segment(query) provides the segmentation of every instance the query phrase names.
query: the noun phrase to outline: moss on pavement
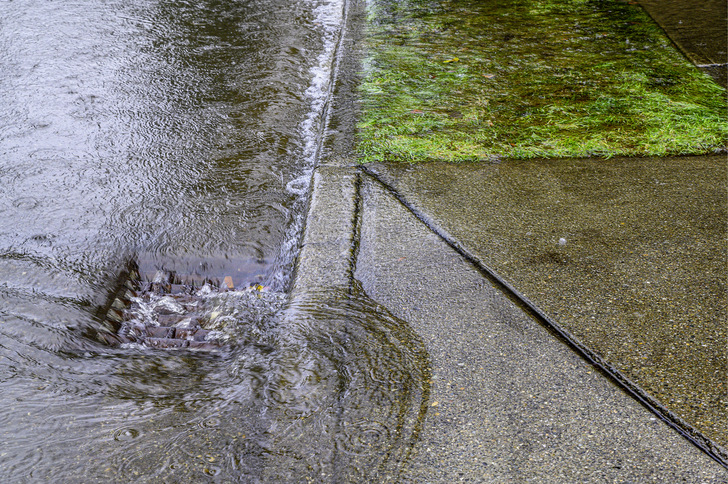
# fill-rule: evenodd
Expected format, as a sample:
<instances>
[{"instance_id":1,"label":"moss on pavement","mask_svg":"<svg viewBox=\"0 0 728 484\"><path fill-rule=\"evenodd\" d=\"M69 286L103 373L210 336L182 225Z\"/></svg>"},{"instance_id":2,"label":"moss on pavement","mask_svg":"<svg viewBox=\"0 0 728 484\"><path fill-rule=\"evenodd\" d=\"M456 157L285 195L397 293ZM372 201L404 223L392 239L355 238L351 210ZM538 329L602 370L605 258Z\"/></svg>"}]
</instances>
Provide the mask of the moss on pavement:
<instances>
[{"instance_id":1,"label":"moss on pavement","mask_svg":"<svg viewBox=\"0 0 728 484\"><path fill-rule=\"evenodd\" d=\"M488 160L497 158L651 156L710 153L727 149L728 129L725 91L693 66L678 52L641 7L618 0L484 0L397 0L372 0L369 5L368 55L361 90L363 111L358 128L360 159L364 161Z\"/></svg>"}]
</instances>

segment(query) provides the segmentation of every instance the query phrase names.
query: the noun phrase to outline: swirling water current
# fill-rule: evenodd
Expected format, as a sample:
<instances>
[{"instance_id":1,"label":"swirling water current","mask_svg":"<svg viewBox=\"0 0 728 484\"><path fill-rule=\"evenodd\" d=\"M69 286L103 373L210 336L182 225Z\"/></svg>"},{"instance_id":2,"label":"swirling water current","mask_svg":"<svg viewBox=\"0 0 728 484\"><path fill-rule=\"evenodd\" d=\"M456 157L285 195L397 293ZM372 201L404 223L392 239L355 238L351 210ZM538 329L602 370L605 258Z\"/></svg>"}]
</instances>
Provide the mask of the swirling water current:
<instances>
[{"instance_id":1,"label":"swirling water current","mask_svg":"<svg viewBox=\"0 0 728 484\"><path fill-rule=\"evenodd\" d=\"M187 0L15 0L0 2L0 479L4 482L357 482L396 473L416 438L427 398L427 356L409 327L358 293L309 294L291 304L286 296L303 220L310 175L316 159L346 6L343 0L251 0L245 1ZM271 289L266 292L236 291L208 294L205 301L227 325L221 329L232 342L223 351L209 352L106 346L86 337L120 272L132 257L148 270L161 268L215 278L230 276L237 288L257 282Z\"/></svg>"}]
</instances>

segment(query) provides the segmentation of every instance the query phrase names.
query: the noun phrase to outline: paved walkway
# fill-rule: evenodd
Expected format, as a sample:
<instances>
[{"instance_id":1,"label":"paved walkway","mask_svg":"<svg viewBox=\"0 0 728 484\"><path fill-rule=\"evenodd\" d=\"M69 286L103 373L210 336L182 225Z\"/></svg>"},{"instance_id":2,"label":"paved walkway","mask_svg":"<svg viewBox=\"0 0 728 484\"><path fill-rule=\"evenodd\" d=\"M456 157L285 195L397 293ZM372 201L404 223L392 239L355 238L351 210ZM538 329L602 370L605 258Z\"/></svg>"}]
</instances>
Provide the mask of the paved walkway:
<instances>
[{"instance_id":1,"label":"paved walkway","mask_svg":"<svg viewBox=\"0 0 728 484\"><path fill-rule=\"evenodd\" d=\"M435 164L412 167L370 167L371 175L353 167L321 166L316 172L314 194L294 294L347 285L355 277L369 296L408 323L424 342L432 363L431 393L421 435L413 454L398 477L405 482L726 482L728 471L713 458L725 458L724 451L699 431L692 439L705 447L706 453L646 407L542 325L542 321L487 276L477 258L466 252L469 244L441 229L454 221L432 209L446 192L459 201L448 209L480 214L463 229L472 230L489 217L488 208L494 201L488 189L469 192L453 177L457 171L462 180L476 180L474 172L488 173L494 166L452 167L452 176L444 176ZM437 234L414 215L412 209L441 233ZM688 432L696 430L692 422L679 421ZM499 247L484 235L482 246ZM554 239L554 251L559 249L558 238ZM636 238L645 232L633 231Z\"/></svg>"},{"instance_id":2,"label":"paved walkway","mask_svg":"<svg viewBox=\"0 0 728 484\"><path fill-rule=\"evenodd\" d=\"M726 320L726 169L725 156L683 158L527 161L464 165L428 164L415 168L398 165L367 166L368 170L396 190L400 197L434 228L480 264L491 269L542 310L554 325L560 326L604 364L644 390L676 417L724 446L728 445L726 403L728 364L725 350L728 339Z\"/></svg>"},{"instance_id":3,"label":"paved walkway","mask_svg":"<svg viewBox=\"0 0 728 484\"><path fill-rule=\"evenodd\" d=\"M728 87L728 4L722 0L639 0L640 4L665 31L678 48L696 65L715 79L717 83L724 87Z\"/></svg>"},{"instance_id":4,"label":"paved walkway","mask_svg":"<svg viewBox=\"0 0 728 484\"><path fill-rule=\"evenodd\" d=\"M728 483L728 398L726 394L726 223L728 215L726 156L659 159L530 161L493 164L356 165L348 155L353 134L356 79L340 78L322 164L315 170L313 193L293 290L294 300L316 292L359 286L388 312L406 322L424 345L430 360L430 394L413 452L386 479L408 482L673 482ZM357 72L356 55L345 58L340 72ZM358 39L350 38L348 48L355 52ZM404 423L390 422L392 430Z\"/></svg>"}]
</instances>

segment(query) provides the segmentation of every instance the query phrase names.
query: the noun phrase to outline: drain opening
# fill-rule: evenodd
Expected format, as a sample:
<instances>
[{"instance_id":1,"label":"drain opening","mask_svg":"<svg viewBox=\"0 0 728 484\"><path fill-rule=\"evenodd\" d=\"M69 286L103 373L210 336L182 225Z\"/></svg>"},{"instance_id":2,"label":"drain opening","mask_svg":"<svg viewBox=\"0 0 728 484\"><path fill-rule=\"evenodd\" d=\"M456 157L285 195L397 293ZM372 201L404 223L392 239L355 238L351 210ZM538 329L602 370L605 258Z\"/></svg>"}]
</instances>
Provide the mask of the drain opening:
<instances>
[{"instance_id":1,"label":"drain opening","mask_svg":"<svg viewBox=\"0 0 728 484\"><path fill-rule=\"evenodd\" d=\"M121 273L106 303L99 311L100 326L94 339L113 347L136 345L153 348L168 349L186 348L196 350L217 350L225 347L229 344L222 340L217 332L211 329L214 317L205 306L205 299L214 294L237 290L231 277L225 276L221 280L194 274L182 274L162 269L151 271L141 271L137 262L131 261ZM257 283L253 283L242 290L261 292L268 289Z\"/></svg>"}]
</instances>

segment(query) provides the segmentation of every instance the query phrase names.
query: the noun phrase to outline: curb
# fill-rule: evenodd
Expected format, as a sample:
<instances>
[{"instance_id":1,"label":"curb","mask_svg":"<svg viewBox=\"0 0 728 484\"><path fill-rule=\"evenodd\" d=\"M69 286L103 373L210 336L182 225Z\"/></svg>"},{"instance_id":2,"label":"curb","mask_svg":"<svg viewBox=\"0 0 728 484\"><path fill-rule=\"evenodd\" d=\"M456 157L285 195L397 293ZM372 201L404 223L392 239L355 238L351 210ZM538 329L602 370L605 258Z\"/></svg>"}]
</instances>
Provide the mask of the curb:
<instances>
[{"instance_id":1,"label":"curb","mask_svg":"<svg viewBox=\"0 0 728 484\"><path fill-rule=\"evenodd\" d=\"M355 227L357 214L359 174L356 168L345 168L329 166L319 166L313 172L312 192L300 252L295 265L290 299L295 299L305 293L315 291L321 291L333 288L348 289L352 280L355 255Z\"/></svg>"},{"instance_id":2,"label":"curb","mask_svg":"<svg viewBox=\"0 0 728 484\"><path fill-rule=\"evenodd\" d=\"M352 282L356 255L356 226L358 215L360 172L353 159L354 138L356 129L352 120L356 118L358 93L359 60L362 55L360 40L366 23L365 0L344 0L345 18L337 47L332 83L321 130L316 163L311 176L309 200L302 233L299 252L295 262L291 281L290 300L294 301L304 294L323 290L340 289L349 290Z\"/></svg>"}]
</instances>

